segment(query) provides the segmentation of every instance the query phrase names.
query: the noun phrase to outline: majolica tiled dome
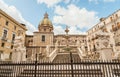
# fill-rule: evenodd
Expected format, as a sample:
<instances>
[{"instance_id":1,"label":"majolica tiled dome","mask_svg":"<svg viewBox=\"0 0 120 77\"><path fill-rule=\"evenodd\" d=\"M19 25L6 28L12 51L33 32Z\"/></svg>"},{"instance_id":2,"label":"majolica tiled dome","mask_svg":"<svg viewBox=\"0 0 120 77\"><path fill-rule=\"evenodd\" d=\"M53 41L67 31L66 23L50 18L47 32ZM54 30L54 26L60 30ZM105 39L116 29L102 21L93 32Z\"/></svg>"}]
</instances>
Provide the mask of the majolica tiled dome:
<instances>
[{"instance_id":1,"label":"majolica tiled dome","mask_svg":"<svg viewBox=\"0 0 120 77\"><path fill-rule=\"evenodd\" d=\"M48 15L49 14L45 13L44 18L40 23L39 25L39 29L41 27L49 27L53 28L52 22L49 20Z\"/></svg>"}]
</instances>

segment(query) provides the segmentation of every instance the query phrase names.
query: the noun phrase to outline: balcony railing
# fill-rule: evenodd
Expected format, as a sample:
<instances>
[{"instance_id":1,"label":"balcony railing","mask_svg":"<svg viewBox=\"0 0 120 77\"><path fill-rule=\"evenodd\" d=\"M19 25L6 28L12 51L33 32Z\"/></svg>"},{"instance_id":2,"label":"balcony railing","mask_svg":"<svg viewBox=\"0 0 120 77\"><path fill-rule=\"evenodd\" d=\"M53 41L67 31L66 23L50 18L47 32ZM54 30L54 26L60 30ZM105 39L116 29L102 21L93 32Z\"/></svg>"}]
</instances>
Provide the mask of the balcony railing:
<instances>
[{"instance_id":1,"label":"balcony railing","mask_svg":"<svg viewBox=\"0 0 120 77\"><path fill-rule=\"evenodd\" d=\"M11 43L14 44L14 40L12 40Z\"/></svg>"},{"instance_id":2,"label":"balcony railing","mask_svg":"<svg viewBox=\"0 0 120 77\"><path fill-rule=\"evenodd\" d=\"M3 41L7 41L7 38L6 37L2 37L1 41L2 40Z\"/></svg>"}]
</instances>

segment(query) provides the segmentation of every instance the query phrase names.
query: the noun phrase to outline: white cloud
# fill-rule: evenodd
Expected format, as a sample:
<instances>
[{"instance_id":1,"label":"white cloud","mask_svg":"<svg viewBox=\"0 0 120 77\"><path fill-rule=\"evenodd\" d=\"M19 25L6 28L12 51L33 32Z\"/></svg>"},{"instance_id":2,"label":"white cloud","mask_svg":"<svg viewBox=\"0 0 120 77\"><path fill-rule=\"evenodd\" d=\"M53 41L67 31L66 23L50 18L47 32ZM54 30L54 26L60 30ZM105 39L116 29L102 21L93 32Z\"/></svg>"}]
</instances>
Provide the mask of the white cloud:
<instances>
[{"instance_id":1,"label":"white cloud","mask_svg":"<svg viewBox=\"0 0 120 77\"><path fill-rule=\"evenodd\" d=\"M46 4L48 7L51 7L57 4L63 0L37 0L37 2L41 4L42 3Z\"/></svg>"},{"instance_id":2,"label":"white cloud","mask_svg":"<svg viewBox=\"0 0 120 77\"><path fill-rule=\"evenodd\" d=\"M73 2L71 3L75 2L79 2L81 0L37 0L37 3L42 4L43 3L47 5L47 7L52 7L58 4L59 3L63 2L67 4Z\"/></svg>"},{"instance_id":3,"label":"white cloud","mask_svg":"<svg viewBox=\"0 0 120 77\"><path fill-rule=\"evenodd\" d=\"M65 34L64 29L63 30L62 26L58 25L56 26L54 26L54 31L55 35L58 34Z\"/></svg>"},{"instance_id":4,"label":"white cloud","mask_svg":"<svg viewBox=\"0 0 120 77\"><path fill-rule=\"evenodd\" d=\"M98 4L98 0L87 0L90 2L96 2L94 3Z\"/></svg>"},{"instance_id":5,"label":"white cloud","mask_svg":"<svg viewBox=\"0 0 120 77\"><path fill-rule=\"evenodd\" d=\"M60 6L56 6L55 10L56 16L54 16L53 21L53 23L58 24L66 25L70 27L70 31L72 31L69 33L81 33L81 31L79 29L87 28L88 29L93 26L97 23L99 19L96 15L97 13L93 11L89 11L84 8L80 8L72 4L70 5L68 5L67 8L62 7Z\"/></svg>"},{"instance_id":6,"label":"white cloud","mask_svg":"<svg viewBox=\"0 0 120 77\"><path fill-rule=\"evenodd\" d=\"M9 15L19 22L25 24L27 28L28 29L27 34L33 34L31 33L37 29L30 23L24 19L19 11L20 10L17 10L15 6L10 6L6 4L3 0L0 0L0 9L1 9L7 13Z\"/></svg>"},{"instance_id":7,"label":"white cloud","mask_svg":"<svg viewBox=\"0 0 120 77\"><path fill-rule=\"evenodd\" d=\"M104 2L115 2L117 0L104 0Z\"/></svg>"},{"instance_id":8,"label":"white cloud","mask_svg":"<svg viewBox=\"0 0 120 77\"><path fill-rule=\"evenodd\" d=\"M117 0L89 0L87 1L92 2L99 3L100 1L107 2L115 2Z\"/></svg>"},{"instance_id":9,"label":"white cloud","mask_svg":"<svg viewBox=\"0 0 120 77\"><path fill-rule=\"evenodd\" d=\"M71 1L69 0L64 0L65 3L69 3Z\"/></svg>"},{"instance_id":10,"label":"white cloud","mask_svg":"<svg viewBox=\"0 0 120 77\"><path fill-rule=\"evenodd\" d=\"M69 27L69 34L82 34L86 32L80 32L82 31L78 30L76 26L73 26Z\"/></svg>"},{"instance_id":11,"label":"white cloud","mask_svg":"<svg viewBox=\"0 0 120 77\"><path fill-rule=\"evenodd\" d=\"M54 26L54 31L55 35L58 34L66 34L65 31L66 28L64 28L60 25L56 25L58 26ZM81 31L76 28L78 27L72 26L70 27L69 28L69 34L77 34L75 35L80 34L86 34L86 32L81 32Z\"/></svg>"}]
</instances>

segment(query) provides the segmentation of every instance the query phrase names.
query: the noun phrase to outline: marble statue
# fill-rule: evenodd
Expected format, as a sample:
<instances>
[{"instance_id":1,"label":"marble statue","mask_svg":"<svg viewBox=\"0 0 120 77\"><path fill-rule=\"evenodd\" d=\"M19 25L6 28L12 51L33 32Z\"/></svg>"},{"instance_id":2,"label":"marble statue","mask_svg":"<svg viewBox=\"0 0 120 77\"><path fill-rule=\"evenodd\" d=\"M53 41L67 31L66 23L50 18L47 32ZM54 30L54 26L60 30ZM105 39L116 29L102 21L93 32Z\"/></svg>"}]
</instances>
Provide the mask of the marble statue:
<instances>
[{"instance_id":1,"label":"marble statue","mask_svg":"<svg viewBox=\"0 0 120 77\"><path fill-rule=\"evenodd\" d=\"M50 46L48 44L46 47L46 55L49 56L50 52Z\"/></svg>"},{"instance_id":2,"label":"marble statue","mask_svg":"<svg viewBox=\"0 0 120 77\"><path fill-rule=\"evenodd\" d=\"M76 44L79 48L80 44L79 40L77 40Z\"/></svg>"},{"instance_id":3,"label":"marble statue","mask_svg":"<svg viewBox=\"0 0 120 77\"><path fill-rule=\"evenodd\" d=\"M26 61L26 49L24 45L24 41L22 36L16 36L15 39L13 48L12 57L12 61Z\"/></svg>"},{"instance_id":4,"label":"marble statue","mask_svg":"<svg viewBox=\"0 0 120 77\"><path fill-rule=\"evenodd\" d=\"M55 49L58 49L59 42L58 39L55 43Z\"/></svg>"}]
</instances>

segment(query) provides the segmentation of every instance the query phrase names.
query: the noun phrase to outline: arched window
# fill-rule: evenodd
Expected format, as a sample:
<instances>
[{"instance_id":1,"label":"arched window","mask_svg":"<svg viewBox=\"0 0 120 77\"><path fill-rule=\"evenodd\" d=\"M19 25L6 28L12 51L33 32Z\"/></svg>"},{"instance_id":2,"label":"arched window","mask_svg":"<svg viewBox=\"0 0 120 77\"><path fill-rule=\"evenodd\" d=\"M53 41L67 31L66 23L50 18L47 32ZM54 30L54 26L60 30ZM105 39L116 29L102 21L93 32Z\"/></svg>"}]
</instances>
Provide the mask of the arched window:
<instances>
[{"instance_id":1,"label":"arched window","mask_svg":"<svg viewBox=\"0 0 120 77\"><path fill-rule=\"evenodd\" d=\"M117 22L117 27L120 28L120 22Z\"/></svg>"}]
</instances>

